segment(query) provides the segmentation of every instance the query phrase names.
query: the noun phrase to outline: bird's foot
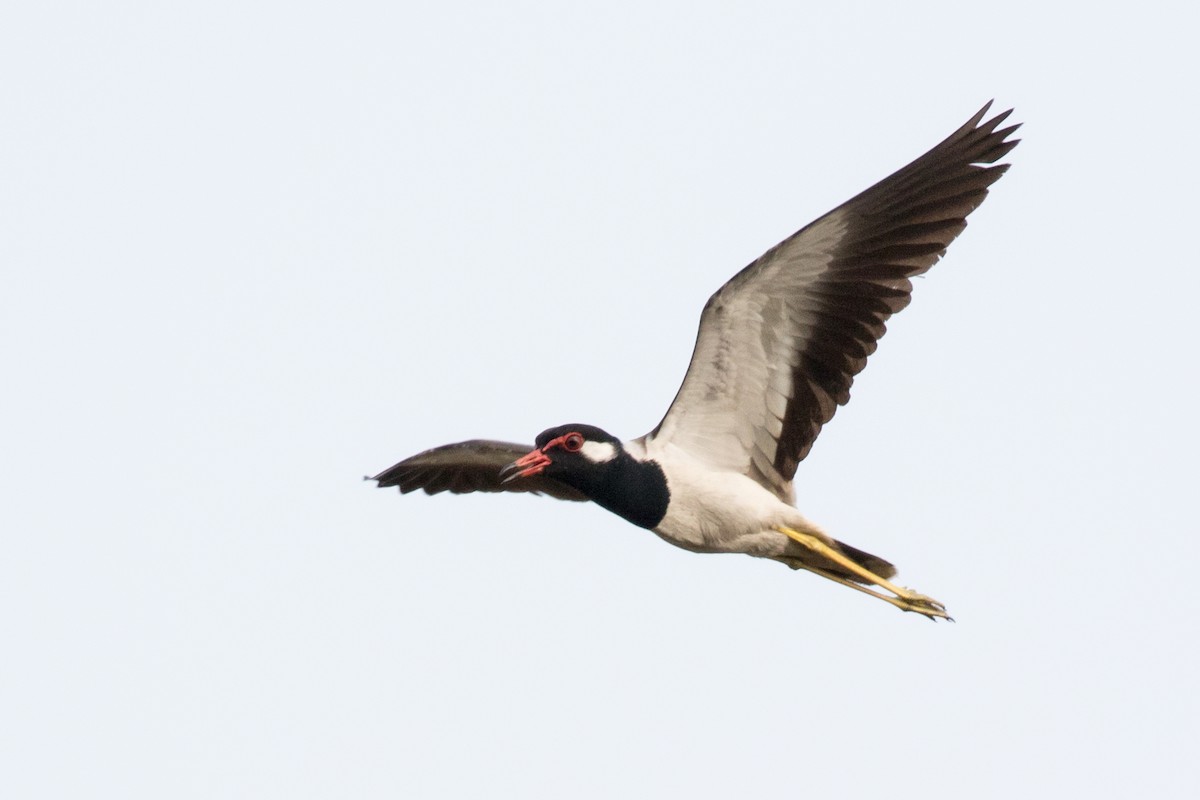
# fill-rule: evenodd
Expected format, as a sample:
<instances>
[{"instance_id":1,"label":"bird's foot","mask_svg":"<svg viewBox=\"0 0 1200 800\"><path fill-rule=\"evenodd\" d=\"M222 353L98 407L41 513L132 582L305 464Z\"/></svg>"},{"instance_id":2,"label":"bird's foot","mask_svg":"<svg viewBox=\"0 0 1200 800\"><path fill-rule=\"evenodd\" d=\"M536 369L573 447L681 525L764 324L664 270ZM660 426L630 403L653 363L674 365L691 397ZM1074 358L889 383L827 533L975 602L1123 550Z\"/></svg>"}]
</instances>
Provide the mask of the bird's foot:
<instances>
[{"instance_id":1,"label":"bird's foot","mask_svg":"<svg viewBox=\"0 0 1200 800\"><path fill-rule=\"evenodd\" d=\"M896 587L903 590L904 594L898 594L896 606L903 610L920 614L932 620L943 619L954 621L946 612L944 604L934 599L903 587Z\"/></svg>"},{"instance_id":2,"label":"bird's foot","mask_svg":"<svg viewBox=\"0 0 1200 800\"><path fill-rule=\"evenodd\" d=\"M943 603L907 588L895 585L848 558L816 536L781 526L776 529L791 539L862 579L866 583L875 585L892 594L885 594L819 568L806 567L812 572L887 602L904 611L918 613L932 620L943 619L954 621L946 612Z\"/></svg>"}]
</instances>

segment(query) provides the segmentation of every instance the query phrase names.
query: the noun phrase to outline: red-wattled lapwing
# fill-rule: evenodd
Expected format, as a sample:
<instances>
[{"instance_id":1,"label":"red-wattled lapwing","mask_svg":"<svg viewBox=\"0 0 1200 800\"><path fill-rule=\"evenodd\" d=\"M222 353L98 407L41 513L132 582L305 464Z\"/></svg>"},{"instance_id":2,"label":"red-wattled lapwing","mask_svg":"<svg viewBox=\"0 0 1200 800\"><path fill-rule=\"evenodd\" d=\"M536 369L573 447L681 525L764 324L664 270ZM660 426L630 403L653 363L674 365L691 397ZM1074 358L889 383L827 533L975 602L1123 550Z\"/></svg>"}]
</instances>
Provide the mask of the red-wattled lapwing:
<instances>
[{"instance_id":1,"label":"red-wattled lapwing","mask_svg":"<svg viewBox=\"0 0 1200 800\"><path fill-rule=\"evenodd\" d=\"M834 539L796 510L791 479L822 427L849 398L850 386L885 331L885 320L909 304L913 276L926 272L941 256L1008 165L993 165L1020 141L1007 139L1019 126L997 129L1011 111L984 121L990 102L951 136L914 162L790 236L737 274L711 297L703 310L693 356L682 385L661 423L647 435L625 442L590 424L569 424L550 428L537 436L535 446L476 440L438 447L408 458L374 477L380 487L398 486L402 492L536 492L567 500L590 500L687 551L740 553L777 560L793 568L806 570L930 618L948 618L942 603L888 582L896 572L892 564Z\"/></svg>"}]
</instances>

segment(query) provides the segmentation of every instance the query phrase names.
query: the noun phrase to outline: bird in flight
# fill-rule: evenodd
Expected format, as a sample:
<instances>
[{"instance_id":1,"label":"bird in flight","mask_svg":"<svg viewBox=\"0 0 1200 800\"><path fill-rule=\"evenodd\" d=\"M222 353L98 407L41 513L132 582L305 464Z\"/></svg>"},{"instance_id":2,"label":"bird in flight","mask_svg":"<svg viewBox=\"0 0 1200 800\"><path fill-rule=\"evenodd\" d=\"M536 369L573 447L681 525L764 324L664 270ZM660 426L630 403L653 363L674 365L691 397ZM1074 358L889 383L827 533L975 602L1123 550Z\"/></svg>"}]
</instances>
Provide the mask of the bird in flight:
<instances>
[{"instance_id":1,"label":"bird in flight","mask_svg":"<svg viewBox=\"0 0 1200 800\"><path fill-rule=\"evenodd\" d=\"M702 312L693 356L677 395L661 421L649 434L625 441L595 426L575 423L551 427L537 436L534 447L481 439L446 445L411 456L373 477L380 487L398 486L401 492L534 492L565 500L591 501L679 547L700 553L744 553L803 569L931 619L949 618L941 602L890 582L896 571L891 563L835 539L795 509L792 479L822 428L849 399L850 386L876 348L889 317L909 304L913 278L937 262L1009 165L996 163L1020 142L1009 138L1019 126L1000 127L1012 110L986 120L990 102L960 128L920 158L796 232L736 274L709 299Z\"/></svg>"}]
</instances>

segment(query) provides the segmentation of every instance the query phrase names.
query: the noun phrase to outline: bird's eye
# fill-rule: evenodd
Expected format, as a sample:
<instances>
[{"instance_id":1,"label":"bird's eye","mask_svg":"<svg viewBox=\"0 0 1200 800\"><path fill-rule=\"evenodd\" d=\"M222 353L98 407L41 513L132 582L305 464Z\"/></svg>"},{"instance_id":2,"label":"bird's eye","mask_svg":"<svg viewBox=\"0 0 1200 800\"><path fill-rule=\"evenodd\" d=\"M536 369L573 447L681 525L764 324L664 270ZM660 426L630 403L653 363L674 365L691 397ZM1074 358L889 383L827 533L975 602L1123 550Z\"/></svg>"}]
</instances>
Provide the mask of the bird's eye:
<instances>
[{"instance_id":1,"label":"bird's eye","mask_svg":"<svg viewBox=\"0 0 1200 800\"><path fill-rule=\"evenodd\" d=\"M563 448L569 452L577 452L581 450L585 441L584 437L579 432L567 434L563 440Z\"/></svg>"}]
</instances>

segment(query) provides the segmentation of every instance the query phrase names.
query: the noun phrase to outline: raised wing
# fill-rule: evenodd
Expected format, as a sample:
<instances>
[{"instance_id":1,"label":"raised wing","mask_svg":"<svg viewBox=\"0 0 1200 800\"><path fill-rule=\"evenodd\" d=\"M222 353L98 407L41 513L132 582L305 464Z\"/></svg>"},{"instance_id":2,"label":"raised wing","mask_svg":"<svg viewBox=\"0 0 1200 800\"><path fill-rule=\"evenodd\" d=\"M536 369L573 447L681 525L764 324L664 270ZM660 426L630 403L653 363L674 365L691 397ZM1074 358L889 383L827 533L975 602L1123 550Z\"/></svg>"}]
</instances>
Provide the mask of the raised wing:
<instances>
[{"instance_id":1,"label":"raised wing","mask_svg":"<svg viewBox=\"0 0 1200 800\"><path fill-rule=\"evenodd\" d=\"M929 270L966 225L966 216L984 200L989 186L1006 171L1007 165L988 167L1014 148L1019 140L1005 141L1019 126L996 130L1012 111L1007 111L981 123L991 102L953 134L920 158L797 232L738 273L710 298L703 311L694 353L681 388L662 422L647 437L647 444L673 444L714 466L745 473L791 503L791 479L825 423L849 400L849 388L886 330L885 321L910 302L911 277Z\"/></svg>"},{"instance_id":2,"label":"raised wing","mask_svg":"<svg viewBox=\"0 0 1200 800\"><path fill-rule=\"evenodd\" d=\"M532 446L485 440L473 440L436 447L408 458L369 479L377 481L379 487L398 486L401 492L406 494L420 489L431 495L446 491L457 494L475 492L533 492L565 500L584 501L590 499L576 490L556 481L539 476L501 483L499 473L504 466L530 452Z\"/></svg>"}]
</instances>

